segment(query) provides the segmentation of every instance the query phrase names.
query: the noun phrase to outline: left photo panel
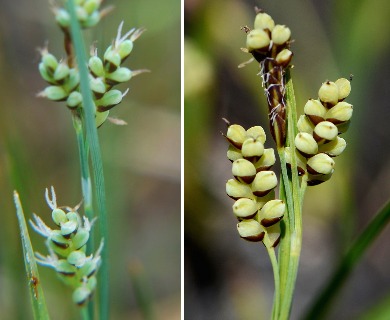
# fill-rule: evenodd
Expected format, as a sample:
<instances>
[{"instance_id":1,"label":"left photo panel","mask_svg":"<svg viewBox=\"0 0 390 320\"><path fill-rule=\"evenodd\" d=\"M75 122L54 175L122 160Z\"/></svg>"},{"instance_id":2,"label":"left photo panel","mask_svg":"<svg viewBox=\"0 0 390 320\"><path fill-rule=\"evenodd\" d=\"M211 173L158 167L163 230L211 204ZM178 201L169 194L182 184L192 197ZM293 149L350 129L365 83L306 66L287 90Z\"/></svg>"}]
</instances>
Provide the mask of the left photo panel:
<instances>
[{"instance_id":1,"label":"left photo panel","mask_svg":"<svg viewBox=\"0 0 390 320\"><path fill-rule=\"evenodd\" d=\"M1 226L0 239L3 244L0 248L0 307L2 319L181 319L181 137L181 2L177 0L158 1L64 0L11 1L4 0L0 12L0 85L2 112L0 119L0 186Z\"/></svg>"}]
</instances>

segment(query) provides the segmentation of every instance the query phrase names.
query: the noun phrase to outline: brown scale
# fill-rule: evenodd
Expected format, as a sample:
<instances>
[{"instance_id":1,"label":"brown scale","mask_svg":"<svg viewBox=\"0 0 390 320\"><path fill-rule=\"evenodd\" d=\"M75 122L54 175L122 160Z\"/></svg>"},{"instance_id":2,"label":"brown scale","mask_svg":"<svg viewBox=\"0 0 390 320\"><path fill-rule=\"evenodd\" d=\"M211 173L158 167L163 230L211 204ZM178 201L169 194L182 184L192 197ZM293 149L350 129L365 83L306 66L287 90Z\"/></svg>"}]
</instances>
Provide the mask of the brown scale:
<instances>
[{"instance_id":1,"label":"brown scale","mask_svg":"<svg viewBox=\"0 0 390 320\"><path fill-rule=\"evenodd\" d=\"M285 145L286 135L286 113L285 90L283 74L284 76L284 70L282 66L278 66L273 59L268 58L264 61L263 78L266 89L265 90L269 111L270 131L278 147Z\"/></svg>"},{"instance_id":2,"label":"brown scale","mask_svg":"<svg viewBox=\"0 0 390 320\"><path fill-rule=\"evenodd\" d=\"M281 147L285 145L286 135L286 110L284 74L286 67L277 64L275 60L276 55L285 48L289 48L290 41L281 46L276 46L274 45L263 52L255 50L250 52L253 56L260 64L261 71L260 72L265 90L269 109L270 131L278 147ZM247 27L243 29L247 33L251 30Z\"/></svg>"}]
</instances>

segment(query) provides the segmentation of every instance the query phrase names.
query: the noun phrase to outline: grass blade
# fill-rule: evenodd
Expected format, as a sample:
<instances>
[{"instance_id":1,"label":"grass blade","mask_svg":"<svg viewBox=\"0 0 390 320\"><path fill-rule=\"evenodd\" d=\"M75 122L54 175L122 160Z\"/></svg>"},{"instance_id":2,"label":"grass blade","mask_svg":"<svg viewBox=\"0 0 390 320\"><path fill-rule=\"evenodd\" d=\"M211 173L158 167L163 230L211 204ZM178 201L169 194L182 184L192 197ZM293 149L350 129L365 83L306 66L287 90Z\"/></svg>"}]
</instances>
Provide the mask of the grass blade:
<instances>
[{"instance_id":1,"label":"grass blade","mask_svg":"<svg viewBox=\"0 0 390 320\"><path fill-rule=\"evenodd\" d=\"M108 256L107 252L108 242L107 221L106 212L104 179L100 148L95 121L95 109L89 84L86 55L81 30L76 15L73 1L67 0L67 7L71 17L71 33L80 75L80 86L83 99L84 115L83 119L86 130L86 136L90 148L93 171L95 191L98 207L98 218L100 231L100 235L104 238L105 245L101 254L102 258L102 264L99 271L99 303L100 319L108 319L108 301L109 297L108 290Z\"/></svg>"},{"instance_id":2,"label":"grass blade","mask_svg":"<svg viewBox=\"0 0 390 320\"><path fill-rule=\"evenodd\" d=\"M14 190L14 199L16 210L21 236L24 259L27 278L29 289L33 310L34 319L44 320L49 319L49 314L47 309L43 291L40 281L38 270L36 262L25 219L22 207L18 193Z\"/></svg>"},{"instance_id":3,"label":"grass blade","mask_svg":"<svg viewBox=\"0 0 390 320\"><path fill-rule=\"evenodd\" d=\"M327 284L317 297L309 310L303 318L304 319L323 319L329 309L331 303L353 269L370 245L385 227L390 220L390 200L376 215L374 218L360 235L351 246L341 260Z\"/></svg>"}]
</instances>

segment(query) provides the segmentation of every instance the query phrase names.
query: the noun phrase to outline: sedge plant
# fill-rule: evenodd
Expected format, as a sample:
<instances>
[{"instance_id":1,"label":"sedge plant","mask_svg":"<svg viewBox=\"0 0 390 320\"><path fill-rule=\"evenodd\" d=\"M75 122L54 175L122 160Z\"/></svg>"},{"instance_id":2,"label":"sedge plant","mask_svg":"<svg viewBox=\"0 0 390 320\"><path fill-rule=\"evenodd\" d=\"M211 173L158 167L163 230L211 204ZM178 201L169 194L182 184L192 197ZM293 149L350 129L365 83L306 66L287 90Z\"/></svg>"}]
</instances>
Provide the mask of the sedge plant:
<instances>
[{"instance_id":1,"label":"sedge plant","mask_svg":"<svg viewBox=\"0 0 390 320\"><path fill-rule=\"evenodd\" d=\"M232 208L234 214L238 220L237 229L240 237L251 242L262 242L268 252L273 269L275 290L271 319L289 319L291 310L302 244L302 206L306 188L323 183L331 178L335 170L335 158L345 150L347 144L342 135L348 128L354 109L346 100L351 90L350 80L343 78L334 81L326 81L319 87L317 99L309 99L304 107L304 114L298 117L291 75L291 63L293 56L291 49L291 30L285 25L276 24L272 17L257 8L254 28L244 27L246 35L246 47L242 50L252 55L251 59L238 67L242 67L253 60L259 63L261 82L266 97L270 131L276 145L276 152L271 148L266 148L266 133L260 125L246 129L225 119L228 127L225 136L230 145L226 155L232 163L232 178L226 182L226 193L235 201ZM281 169L279 194L275 194L275 189L278 185L278 179L272 168L277 158L277 154Z\"/></svg>"},{"instance_id":2,"label":"sedge plant","mask_svg":"<svg viewBox=\"0 0 390 320\"><path fill-rule=\"evenodd\" d=\"M34 219L30 221L32 228L46 239L45 243L49 254L35 253L35 260L32 256L32 248L18 195L15 192L15 200L22 237L23 249L31 254L25 256L25 262L29 283L33 290L31 295L35 319L49 319L44 300L43 293L38 295L38 289L42 290L35 263L54 269L61 280L73 290L72 297L74 303L81 307L82 319L94 319L96 309L100 319L108 319L109 282L107 245L108 239L104 179L97 129L108 121L117 124L125 124L124 121L109 117L110 110L122 101L128 90L122 91L114 88L117 84L125 83L138 74L147 70L132 70L124 65L125 61L131 54L135 41L145 30L136 28L122 34L123 22L119 24L117 35L102 55L92 46L87 58L81 31L95 26L111 11L111 7L101 8L102 0L66 0L62 5L51 3L55 19L63 34L65 57L59 59L50 53L48 45L40 50L41 58L39 65L39 72L48 85L37 96L61 103L68 109L71 116L76 135L81 171L82 203L74 207L58 205L54 188L46 189L45 198L51 211L55 229L50 228L38 215L34 214ZM98 309L91 301L96 290ZM78 212L82 205L85 217Z\"/></svg>"}]
</instances>

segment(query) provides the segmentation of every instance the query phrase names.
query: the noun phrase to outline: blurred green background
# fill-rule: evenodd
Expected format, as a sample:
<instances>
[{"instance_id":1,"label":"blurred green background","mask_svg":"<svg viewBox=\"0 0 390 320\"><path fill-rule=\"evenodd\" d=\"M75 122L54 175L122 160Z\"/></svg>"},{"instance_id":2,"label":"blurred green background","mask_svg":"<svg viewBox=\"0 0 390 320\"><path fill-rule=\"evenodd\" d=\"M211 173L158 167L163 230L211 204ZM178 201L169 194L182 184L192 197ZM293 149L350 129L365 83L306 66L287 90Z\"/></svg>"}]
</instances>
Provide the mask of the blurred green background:
<instances>
[{"instance_id":1,"label":"blurred green background","mask_svg":"<svg viewBox=\"0 0 390 320\"><path fill-rule=\"evenodd\" d=\"M100 54L114 39L119 23L124 19L124 32L133 27L144 27L148 30L136 42L133 52L124 65L133 69L149 69L153 72L138 76L120 89L130 88L128 96L109 114L127 121L128 126L117 126L107 123L99 129L106 184L110 239L109 245L110 261L111 319L142 319L134 295L130 270L143 270L140 276L145 278L152 296L156 319L180 319L180 19L180 0L156 1L152 0L116 1L106 0L102 6L113 5L117 8L94 29L86 32L86 42L88 46L96 39ZM12 193L15 188L19 191L27 219L35 211L51 226L50 211L44 201L44 189L52 185L56 188L59 205L74 206L81 201L80 173L76 142L70 114L64 104L35 97L46 85L39 75L38 66L40 55L37 49L48 41L49 50L59 58L65 58L62 33L56 25L47 0L21 1L2 0L0 6L0 94L1 98L0 135L0 285L0 319L32 319L15 210L13 206ZM78 319L79 313L71 303L71 292L56 277L53 271L47 268L40 268L41 280L52 319ZM35 250L46 253L41 237L30 230Z\"/></svg>"},{"instance_id":2,"label":"blurred green background","mask_svg":"<svg viewBox=\"0 0 390 320\"><path fill-rule=\"evenodd\" d=\"M257 5L271 15L276 23L288 25L292 31L293 75L299 115L308 98L315 98L322 82L353 75L352 92L347 101L354 105L354 114L350 129L344 136L348 144L346 151L336 159L336 169L331 181L308 189L304 202L303 247L292 315L292 319L299 319L328 278L343 251L390 196L390 63L390 2L383 0L291 1L185 0L185 213L185 318L191 319L269 319L274 288L271 266L266 251L261 244L248 243L239 238L231 208L233 201L225 195L225 181L231 178L231 164L226 157L227 143L219 132L227 132L222 116L245 127L262 124L268 136L266 148L274 145L269 133L266 106L257 63L253 63L242 69L236 68L240 63L249 59L250 55L241 52L239 48L245 46L245 34L239 28L246 25L252 28L255 15L253 8ZM390 306L390 235L388 226L367 253L336 300L328 319L379 319L378 305ZM380 319L390 319L388 309Z\"/></svg>"}]
</instances>

